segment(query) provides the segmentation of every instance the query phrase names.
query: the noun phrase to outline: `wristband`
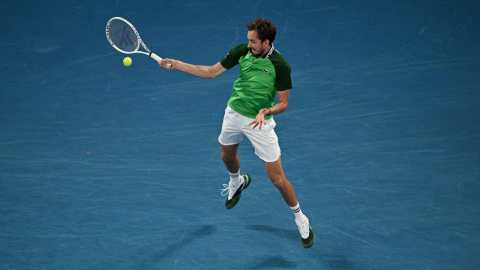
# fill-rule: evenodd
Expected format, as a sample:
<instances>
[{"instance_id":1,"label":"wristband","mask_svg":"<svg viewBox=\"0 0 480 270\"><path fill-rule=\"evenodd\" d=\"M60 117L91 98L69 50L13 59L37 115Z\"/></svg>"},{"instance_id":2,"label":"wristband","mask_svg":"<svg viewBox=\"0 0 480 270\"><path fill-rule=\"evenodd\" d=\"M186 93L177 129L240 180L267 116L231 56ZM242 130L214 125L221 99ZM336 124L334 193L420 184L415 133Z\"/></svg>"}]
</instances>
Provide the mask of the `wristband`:
<instances>
[{"instance_id":1,"label":"wristband","mask_svg":"<svg viewBox=\"0 0 480 270\"><path fill-rule=\"evenodd\" d=\"M271 112L271 111L268 107L267 110L269 110L269 115L266 116L268 116L272 115Z\"/></svg>"}]
</instances>

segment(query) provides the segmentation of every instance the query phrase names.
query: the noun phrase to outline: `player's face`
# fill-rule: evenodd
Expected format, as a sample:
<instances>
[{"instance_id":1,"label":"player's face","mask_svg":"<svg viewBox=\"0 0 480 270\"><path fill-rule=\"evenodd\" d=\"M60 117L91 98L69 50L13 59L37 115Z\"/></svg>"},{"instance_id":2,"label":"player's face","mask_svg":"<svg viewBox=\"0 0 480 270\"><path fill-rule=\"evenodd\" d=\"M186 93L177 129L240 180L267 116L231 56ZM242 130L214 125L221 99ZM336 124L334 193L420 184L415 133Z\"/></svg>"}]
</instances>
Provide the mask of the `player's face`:
<instances>
[{"instance_id":1,"label":"player's face","mask_svg":"<svg viewBox=\"0 0 480 270\"><path fill-rule=\"evenodd\" d=\"M265 54L267 49L271 49L269 47L269 41L267 40L266 39L263 43L258 37L258 33L254 30L252 31L248 31L247 37L249 41L248 46L247 46L250 50L253 56L257 57L261 57Z\"/></svg>"}]
</instances>

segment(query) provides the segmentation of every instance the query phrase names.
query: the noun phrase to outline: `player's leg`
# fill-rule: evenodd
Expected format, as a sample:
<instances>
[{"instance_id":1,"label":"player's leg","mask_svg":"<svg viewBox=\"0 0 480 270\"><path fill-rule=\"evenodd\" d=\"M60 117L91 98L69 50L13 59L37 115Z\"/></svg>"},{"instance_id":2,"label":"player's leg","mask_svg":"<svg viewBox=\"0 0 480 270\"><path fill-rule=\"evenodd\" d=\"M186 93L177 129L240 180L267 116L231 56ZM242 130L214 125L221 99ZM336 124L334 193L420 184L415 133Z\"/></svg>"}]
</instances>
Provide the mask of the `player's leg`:
<instances>
[{"instance_id":1,"label":"player's leg","mask_svg":"<svg viewBox=\"0 0 480 270\"><path fill-rule=\"evenodd\" d=\"M280 156L276 161L272 162L265 162L266 172L272 182L279 190L286 203L291 207L297 206L298 202L295 191L292 185L285 175L283 169Z\"/></svg>"},{"instance_id":2,"label":"player's leg","mask_svg":"<svg viewBox=\"0 0 480 270\"><path fill-rule=\"evenodd\" d=\"M316 237L311 228L311 225L309 220L302 212L299 205L293 185L290 182L285 176L281 162L280 156L276 161L272 162L265 162L267 174L272 182L279 190L286 203L287 203L292 210L295 216L295 220L301 236L301 241L304 248L310 248L315 243Z\"/></svg>"},{"instance_id":3,"label":"player's leg","mask_svg":"<svg viewBox=\"0 0 480 270\"><path fill-rule=\"evenodd\" d=\"M279 190L282 196L293 212L295 216L295 220L300 232L302 245L306 248L311 247L315 241L315 235L311 229L310 222L306 216L302 212L293 187L289 180L285 176L280 159L281 151L278 142L278 138L274 130L276 124L273 118L266 121L268 123L262 126L262 130L256 129L257 130L250 129L244 132L251 142L255 149L255 153L265 162L266 170L269 177L272 182Z\"/></svg>"},{"instance_id":4,"label":"player's leg","mask_svg":"<svg viewBox=\"0 0 480 270\"><path fill-rule=\"evenodd\" d=\"M238 173L240 168L240 160L238 154L238 152L239 144L236 144L232 145L221 145L222 152L221 154L221 158L223 161L227 169L230 173Z\"/></svg>"},{"instance_id":5,"label":"player's leg","mask_svg":"<svg viewBox=\"0 0 480 270\"><path fill-rule=\"evenodd\" d=\"M221 145L222 150L221 157L230 175L230 180L228 184L224 184L224 189L222 189L222 195L227 197L225 205L226 209L231 209L237 204L240 199L242 190L248 187L251 181L250 175L240 175L240 160L238 156L238 147L244 136L240 126L243 122L243 117L234 111L229 106L225 111L224 119L221 133L218 139Z\"/></svg>"}]
</instances>

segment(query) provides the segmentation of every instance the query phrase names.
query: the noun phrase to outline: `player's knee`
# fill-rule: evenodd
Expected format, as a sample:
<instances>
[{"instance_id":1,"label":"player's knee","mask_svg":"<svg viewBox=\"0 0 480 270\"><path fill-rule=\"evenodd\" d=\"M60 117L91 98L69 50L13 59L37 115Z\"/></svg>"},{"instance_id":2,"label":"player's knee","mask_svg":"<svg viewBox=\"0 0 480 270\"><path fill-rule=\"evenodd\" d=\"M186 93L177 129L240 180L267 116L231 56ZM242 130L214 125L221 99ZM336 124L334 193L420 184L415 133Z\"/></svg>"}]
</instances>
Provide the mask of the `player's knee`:
<instances>
[{"instance_id":1,"label":"player's knee","mask_svg":"<svg viewBox=\"0 0 480 270\"><path fill-rule=\"evenodd\" d=\"M221 159L225 162L231 162L235 161L236 157L236 155L230 155L224 152L222 152L221 157Z\"/></svg>"},{"instance_id":2,"label":"player's knee","mask_svg":"<svg viewBox=\"0 0 480 270\"><path fill-rule=\"evenodd\" d=\"M279 189L281 190L283 189L285 185L288 180L284 177L278 176L280 177L275 177L271 178L271 180L274 185L275 186Z\"/></svg>"}]
</instances>

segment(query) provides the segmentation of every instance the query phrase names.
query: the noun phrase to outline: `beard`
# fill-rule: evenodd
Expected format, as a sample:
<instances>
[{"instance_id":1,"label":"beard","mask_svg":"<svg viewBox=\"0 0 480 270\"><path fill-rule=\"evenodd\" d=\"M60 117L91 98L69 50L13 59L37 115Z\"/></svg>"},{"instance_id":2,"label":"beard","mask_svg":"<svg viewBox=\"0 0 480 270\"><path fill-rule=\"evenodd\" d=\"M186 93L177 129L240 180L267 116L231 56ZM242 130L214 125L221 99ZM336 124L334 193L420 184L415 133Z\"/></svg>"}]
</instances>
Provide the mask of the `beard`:
<instances>
[{"instance_id":1,"label":"beard","mask_svg":"<svg viewBox=\"0 0 480 270\"><path fill-rule=\"evenodd\" d=\"M253 49L250 49L251 54L256 57L260 57L263 56L264 52L265 54L265 49L255 50L255 51L254 53Z\"/></svg>"}]
</instances>

